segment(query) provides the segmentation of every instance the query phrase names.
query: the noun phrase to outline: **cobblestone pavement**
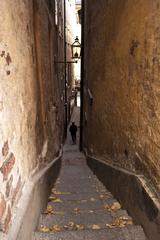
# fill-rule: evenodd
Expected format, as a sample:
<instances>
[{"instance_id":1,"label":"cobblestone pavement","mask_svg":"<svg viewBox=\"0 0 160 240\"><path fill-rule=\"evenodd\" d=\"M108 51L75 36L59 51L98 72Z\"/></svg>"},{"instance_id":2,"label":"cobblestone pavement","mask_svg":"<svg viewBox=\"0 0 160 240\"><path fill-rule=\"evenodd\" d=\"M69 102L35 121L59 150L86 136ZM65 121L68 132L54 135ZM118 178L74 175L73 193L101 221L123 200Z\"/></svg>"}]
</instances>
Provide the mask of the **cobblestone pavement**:
<instances>
[{"instance_id":1,"label":"cobblestone pavement","mask_svg":"<svg viewBox=\"0 0 160 240\"><path fill-rule=\"evenodd\" d=\"M86 240L146 240L142 228L133 224L132 220L128 215L126 211L121 208L121 206L112 195L93 174L86 164L85 156L79 152L78 145L72 145L70 136L68 136L64 149L61 173L52 191L52 193L49 199L47 209L41 216L37 231L34 235L35 240ZM75 108L72 119L79 127L78 116L79 109Z\"/></svg>"}]
</instances>

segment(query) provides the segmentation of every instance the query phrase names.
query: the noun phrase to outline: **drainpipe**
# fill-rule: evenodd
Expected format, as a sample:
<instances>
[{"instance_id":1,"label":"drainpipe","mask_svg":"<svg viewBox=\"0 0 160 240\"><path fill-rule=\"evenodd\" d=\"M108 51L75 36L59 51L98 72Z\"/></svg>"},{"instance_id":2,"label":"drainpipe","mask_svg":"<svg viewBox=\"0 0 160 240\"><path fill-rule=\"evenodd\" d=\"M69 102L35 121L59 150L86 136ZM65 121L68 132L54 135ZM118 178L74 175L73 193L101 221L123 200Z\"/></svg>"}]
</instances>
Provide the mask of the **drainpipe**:
<instances>
[{"instance_id":1,"label":"drainpipe","mask_svg":"<svg viewBox=\"0 0 160 240\"><path fill-rule=\"evenodd\" d=\"M64 125L65 123L64 132L64 136L66 139L67 135L67 110L68 106L67 99L67 54L66 49L67 45L66 40L66 0L64 0L64 98L65 106L64 104L65 112L65 120L63 121L65 121Z\"/></svg>"},{"instance_id":2,"label":"drainpipe","mask_svg":"<svg viewBox=\"0 0 160 240\"><path fill-rule=\"evenodd\" d=\"M84 36L85 20L85 0L82 0L82 11L81 9L82 26L81 43L81 80L80 91L81 89L80 94L81 100L80 117L80 151L84 150L83 149L83 124L84 108Z\"/></svg>"}]
</instances>

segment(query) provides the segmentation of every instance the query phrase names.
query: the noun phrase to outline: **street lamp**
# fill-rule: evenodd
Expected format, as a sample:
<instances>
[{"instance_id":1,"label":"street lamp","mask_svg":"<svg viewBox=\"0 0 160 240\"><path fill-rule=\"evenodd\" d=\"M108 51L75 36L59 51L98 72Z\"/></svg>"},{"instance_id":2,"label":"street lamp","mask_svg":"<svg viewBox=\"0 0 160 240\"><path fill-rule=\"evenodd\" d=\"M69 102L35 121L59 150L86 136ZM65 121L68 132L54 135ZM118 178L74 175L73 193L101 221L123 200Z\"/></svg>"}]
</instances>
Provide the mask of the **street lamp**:
<instances>
[{"instance_id":1,"label":"street lamp","mask_svg":"<svg viewBox=\"0 0 160 240\"><path fill-rule=\"evenodd\" d=\"M72 58L75 59L80 59L81 57L81 45L79 41L78 36L76 36L75 41L71 46L72 54Z\"/></svg>"}]
</instances>

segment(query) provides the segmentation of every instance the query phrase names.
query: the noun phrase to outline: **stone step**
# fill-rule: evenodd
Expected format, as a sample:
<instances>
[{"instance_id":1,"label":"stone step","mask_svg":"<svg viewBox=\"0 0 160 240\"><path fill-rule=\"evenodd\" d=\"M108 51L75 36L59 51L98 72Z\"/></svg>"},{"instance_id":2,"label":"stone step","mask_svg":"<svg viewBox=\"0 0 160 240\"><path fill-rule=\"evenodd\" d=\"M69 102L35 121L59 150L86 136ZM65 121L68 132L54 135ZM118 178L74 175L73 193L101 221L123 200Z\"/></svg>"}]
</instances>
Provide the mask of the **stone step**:
<instances>
[{"instance_id":1,"label":"stone step","mask_svg":"<svg viewBox=\"0 0 160 240\"><path fill-rule=\"evenodd\" d=\"M31 240L146 240L145 236L141 227L137 226L130 226L122 228L117 228L109 229L111 228L106 229L94 230L87 230L69 231L65 231L53 233L44 233L38 232L34 233L33 239Z\"/></svg>"},{"instance_id":2,"label":"stone step","mask_svg":"<svg viewBox=\"0 0 160 240\"><path fill-rule=\"evenodd\" d=\"M93 185L94 187L98 187L104 189L106 192L106 188L101 184L96 181L96 179L94 179L94 176L91 176L78 178L78 176L75 176L74 178L70 176L62 176L61 178L62 180L56 182L56 184L57 186L63 184L64 184L67 182L65 181L70 182L75 185L77 183L78 185L89 184Z\"/></svg>"},{"instance_id":3,"label":"stone step","mask_svg":"<svg viewBox=\"0 0 160 240\"><path fill-rule=\"evenodd\" d=\"M74 201L64 201L61 203L50 201L48 204L48 206L52 206L54 210L59 211L63 211L67 212L71 210L74 211L74 209L85 210L105 210L105 207L104 207L102 202L101 199L97 199L95 196L87 200L86 199L80 200L75 199ZM58 198L57 197L58 201L60 199L62 202L62 199Z\"/></svg>"},{"instance_id":4,"label":"stone step","mask_svg":"<svg viewBox=\"0 0 160 240\"><path fill-rule=\"evenodd\" d=\"M55 211L54 214L42 214L39 223L38 229L40 229L42 225L43 226L50 228L54 225L58 224L62 228L67 225L71 222L75 224L82 225L86 228L91 228L94 224L102 227L106 227L107 224L111 225L119 219L125 219L132 224L131 218L130 218L125 210L119 210L115 212L110 211L106 210L86 210L65 212L61 210L62 211Z\"/></svg>"},{"instance_id":5,"label":"stone step","mask_svg":"<svg viewBox=\"0 0 160 240\"><path fill-rule=\"evenodd\" d=\"M98 211L96 212L80 212L77 214L71 212L71 213L64 214L64 213L57 215L48 214L46 215L41 215L40 220L39 226L42 225L46 225L44 226L50 227L55 224L57 224L63 226L67 225L69 222L73 222L77 224L89 225L98 224L102 223L103 224L107 223L112 222L113 218L110 213L111 212Z\"/></svg>"},{"instance_id":6,"label":"stone step","mask_svg":"<svg viewBox=\"0 0 160 240\"><path fill-rule=\"evenodd\" d=\"M110 192L104 186L88 167L84 155L80 153L77 146L73 145L65 145L62 162L62 166L60 174L49 198L47 210L41 215L37 229L37 232L34 233L34 240L109 240L145 240L145 236L141 227L134 225L131 218L128 215L126 211L122 209L120 205Z\"/></svg>"},{"instance_id":7,"label":"stone step","mask_svg":"<svg viewBox=\"0 0 160 240\"><path fill-rule=\"evenodd\" d=\"M106 192L106 188L101 184L95 181L94 176L91 176L79 179L76 175L73 179L73 177L69 177L65 175L65 176L63 175L62 177L61 175L61 179L65 179L63 180L57 181L55 185L55 189L58 189L60 191L64 191L75 192L79 193L80 192Z\"/></svg>"},{"instance_id":8,"label":"stone step","mask_svg":"<svg viewBox=\"0 0 160 240\"><path fill-rule=\"evenodd\" d=\"M69 192L63 191L65 192L58 192L60 193L58 194L51 194L51 197L55 197L59 198L63 201L69 200L72 201L79 201L83 200L92 201L90 200L94 198L98 200L100 199L105 200L109 199L107 200L111 201L115 201L112 196L108 193L102 194L97 193L99 192L87 192L75 193ZM59 189L57 190L59 191Z\"/></svg>"},{"instance_id":9,"label":"stone step","mask_svg":"<svg viewBox=\"0 0 160 240\"><path fill-rule=\"evenodd\" d=\"M103 199L103 200L94 195L90 198L86 199L86 195L82 200L77 199L77 194L74 199L74 200L65 200L60 196L57 195L57 197L50 198L53 200L48 202L48 207L52 207L54 211L61 211L66 212L71 211L75 211L75 209L82 210L100 210L106 212L107 210L112 212L113 211L116 215L117 210L123 210L119 207L118 209L114 209L114 206L115 204L119 204L116 200L112 198L108 199ZM127 215L127 213L125 212L126 214L124 215ZM112 208L113 206L113 209L110 208ZM72 198L73 199L73 195ZM56 202L57 201L59 202Z\"/></svg>"}]
</instances>

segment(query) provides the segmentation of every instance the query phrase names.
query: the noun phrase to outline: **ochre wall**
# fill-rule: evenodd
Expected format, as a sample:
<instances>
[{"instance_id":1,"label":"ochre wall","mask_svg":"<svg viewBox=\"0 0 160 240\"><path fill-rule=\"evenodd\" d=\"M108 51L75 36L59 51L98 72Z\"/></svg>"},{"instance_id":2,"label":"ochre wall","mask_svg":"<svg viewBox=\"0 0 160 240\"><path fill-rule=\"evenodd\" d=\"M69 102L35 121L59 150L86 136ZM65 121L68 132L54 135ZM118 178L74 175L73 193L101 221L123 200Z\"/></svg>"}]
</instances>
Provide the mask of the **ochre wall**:
<instances>
[{"instance_id":1,"label":"ochre wall","mask_svg":"<svg viewBox=\"0 0 160 240\"><path fill-rule=\"evenodd\" d=\"M94 0L88 0L85 7L86 11L85 46L86 50L85 59L85 109L87 121L84 125L85 136L84 141L89 152L93 155L117 165L136 172L144 174L148 178L152 179L156 187L159 187L160 179L160 74L160 0L142 0L122 0L117 2L117 0L102 0L98 1ZM93 103L91 106L88 91L88 87L93 95Z\"/></svg>"},{"instance_id":2,"label":"ochre wall","mask_svg":"<svg viewBox=\"0 0 160 240\"><path fill-rule=\"evenodd\" d=\"M0 150L0 230L6 231L11 221L16 200L21 194L20 190L25 182L31 174L38 170L44 162L52 160L58 153L62 139L63 129L62 125L63 117L59 114L63 112L62 92L63 78L59 84L58 75L55 71L54 56L57 52L58 41L57 34L57 29L54 24L54 5L49 7L53 8L49 11L48 1L42 0L1 0L0 5L1 12L0 17L1 26L0 29ZM63 51L63 40L60 47Z\"/></svg>"}]
</instances>

